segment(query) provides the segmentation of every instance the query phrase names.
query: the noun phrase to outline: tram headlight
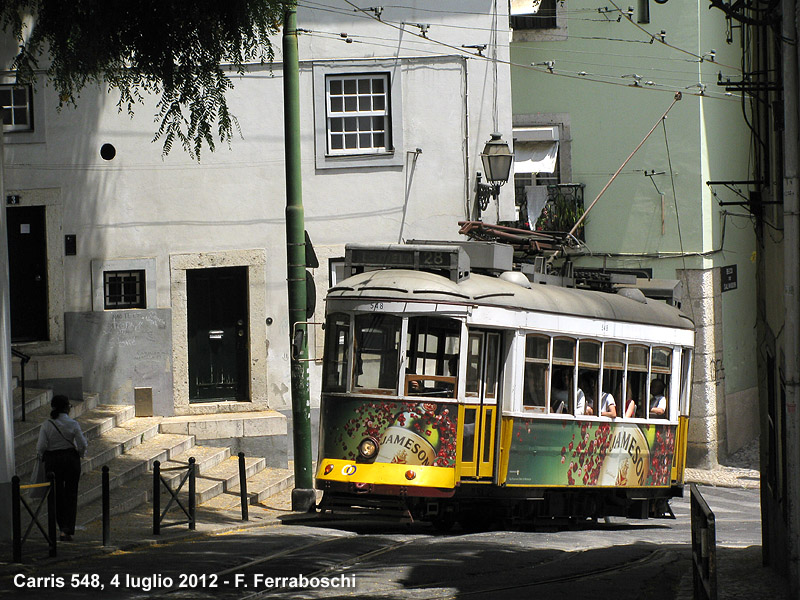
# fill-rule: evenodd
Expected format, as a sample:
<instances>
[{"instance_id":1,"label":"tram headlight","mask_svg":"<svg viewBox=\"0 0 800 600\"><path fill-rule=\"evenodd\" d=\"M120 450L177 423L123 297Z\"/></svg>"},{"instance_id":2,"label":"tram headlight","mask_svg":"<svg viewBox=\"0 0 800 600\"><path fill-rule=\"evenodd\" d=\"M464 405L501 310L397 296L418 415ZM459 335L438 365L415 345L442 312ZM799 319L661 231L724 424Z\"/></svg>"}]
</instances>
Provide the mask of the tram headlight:
<instances>
[{"instance_id":1,"label":"tram headlight","mask_svg":"<svg viewBox=\"0 0 800 600\"><path fill-rule=\"evenodd\" d=\"M359 453L361 457L367 460L373 459L377 454L379 445L376 439L369 437L361 441L358 447Z\"/></svg>"}]
</instances>

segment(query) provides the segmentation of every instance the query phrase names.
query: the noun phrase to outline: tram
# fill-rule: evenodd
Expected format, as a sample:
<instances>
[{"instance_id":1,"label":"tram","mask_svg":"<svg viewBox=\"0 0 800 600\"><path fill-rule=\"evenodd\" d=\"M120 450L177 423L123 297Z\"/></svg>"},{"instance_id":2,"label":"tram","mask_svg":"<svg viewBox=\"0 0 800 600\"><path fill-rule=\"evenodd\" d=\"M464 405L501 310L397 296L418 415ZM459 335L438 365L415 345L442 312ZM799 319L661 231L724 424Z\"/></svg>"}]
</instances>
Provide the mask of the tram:
<instances>
[{"instance_id":1,"label":"tram","mask_svg":"<svg viewBox=\"0 0 800 600\"><path fill-rule=\"evenodd\" d=\"M458 520L466 527L491 519L593 519L609 516L640 518L671 516L668 500L682 493L687 440L694 324L675 307L646 297L637 290L612 293L537 283L501 260L477 257L469 241L451 245L346 246L345 277L327 293L319 445L315 487L325 491L319 510L398 511L411 519L428 520L445 529Z\"/></svg>"}]
</instances>

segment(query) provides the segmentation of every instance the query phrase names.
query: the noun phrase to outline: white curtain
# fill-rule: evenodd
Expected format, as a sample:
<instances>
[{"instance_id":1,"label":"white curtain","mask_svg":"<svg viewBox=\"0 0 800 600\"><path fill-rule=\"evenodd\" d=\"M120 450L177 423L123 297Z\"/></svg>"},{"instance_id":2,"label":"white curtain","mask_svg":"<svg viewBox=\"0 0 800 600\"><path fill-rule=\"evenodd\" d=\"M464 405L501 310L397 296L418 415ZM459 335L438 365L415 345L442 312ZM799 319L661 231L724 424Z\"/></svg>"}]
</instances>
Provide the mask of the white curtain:
<instances>
[{"instance_id":1,"label":"white curtain","mask_svg":"<svg viewBox=\"0 0 800 600\"><path fill-rule=\"evenodd\" d=\"M558 151L558 141L534 142L516 141L514 148L514 172L519 174L524 173L554 173Z\"/></svg>"}]
</instances>

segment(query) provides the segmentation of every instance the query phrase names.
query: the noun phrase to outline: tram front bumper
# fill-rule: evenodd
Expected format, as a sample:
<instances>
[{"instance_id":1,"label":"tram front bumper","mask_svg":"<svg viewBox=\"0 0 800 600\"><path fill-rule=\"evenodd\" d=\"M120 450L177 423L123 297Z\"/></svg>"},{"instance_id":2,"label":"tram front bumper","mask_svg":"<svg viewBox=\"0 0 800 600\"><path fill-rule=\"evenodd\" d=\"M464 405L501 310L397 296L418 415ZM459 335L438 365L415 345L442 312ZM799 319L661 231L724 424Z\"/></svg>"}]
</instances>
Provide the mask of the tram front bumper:
<instances>
[{"instance_id":1,"label":"tram front bumper","mask_svg":"<svg viewBox=\"0 0 800 600\"><path fill-rule=\"evenodd\" d=\"M360 487L366 490L368 485L373 489L388 486L399 486L407 488L434 488L441 491L454 490L456 482L455 468L387 463L376 463L368 464L338 459L322 459L316 475L318 488L324 489L331 484L353 484L357 491Z\"/></svg>"}]
</instances>

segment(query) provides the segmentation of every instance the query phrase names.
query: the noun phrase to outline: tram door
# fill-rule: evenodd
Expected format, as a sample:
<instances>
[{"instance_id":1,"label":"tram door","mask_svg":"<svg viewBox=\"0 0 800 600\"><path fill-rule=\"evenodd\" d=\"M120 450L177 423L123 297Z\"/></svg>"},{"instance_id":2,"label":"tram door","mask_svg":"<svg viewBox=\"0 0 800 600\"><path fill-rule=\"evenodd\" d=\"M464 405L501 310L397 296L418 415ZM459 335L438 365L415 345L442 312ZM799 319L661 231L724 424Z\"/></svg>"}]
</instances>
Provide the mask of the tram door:
<instances>
[{"instance_id":1,"label":"tram door","mask_svg":"<svg viewBox=\"0 0 800 600\"><path fill-rule=\"evenodd\" d=\"M461 435L461 477L472 478L492 478L493 472L496 424L499 390L499 364L501 333L478 330L469 330L466 363L466 378L465 401L463 408Z\"/></svg>"}]
</instances>

